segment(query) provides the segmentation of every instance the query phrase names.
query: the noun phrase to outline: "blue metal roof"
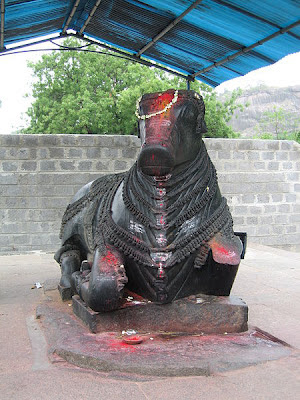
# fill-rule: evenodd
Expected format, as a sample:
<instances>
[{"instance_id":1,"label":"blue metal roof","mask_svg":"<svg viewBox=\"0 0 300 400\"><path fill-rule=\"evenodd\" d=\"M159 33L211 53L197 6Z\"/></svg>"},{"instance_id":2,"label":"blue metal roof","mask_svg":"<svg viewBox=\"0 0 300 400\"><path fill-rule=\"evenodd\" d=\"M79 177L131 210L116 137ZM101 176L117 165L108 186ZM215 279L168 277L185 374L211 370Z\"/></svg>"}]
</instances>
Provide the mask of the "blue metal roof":
<instances>
[{"instance_id":1,"label":"blue metal roof","mask_svg":"<svg viewBox=\"0 0 300 400\"><path fill-rule=\"evenodd\" d=\"M288 54L300 51L300 0L266 0L262 1L248 0L140 0L5 0L1 0L0 51L6 51L22 41L32 39L38 40L41 36L51 34L55 37L73 32L80 36L111 45L137 59L160 63L191 79L197 78L215 87L225 81L245 74L254 69L266 66L277 61Z\"/></svg>"}]
</instances>

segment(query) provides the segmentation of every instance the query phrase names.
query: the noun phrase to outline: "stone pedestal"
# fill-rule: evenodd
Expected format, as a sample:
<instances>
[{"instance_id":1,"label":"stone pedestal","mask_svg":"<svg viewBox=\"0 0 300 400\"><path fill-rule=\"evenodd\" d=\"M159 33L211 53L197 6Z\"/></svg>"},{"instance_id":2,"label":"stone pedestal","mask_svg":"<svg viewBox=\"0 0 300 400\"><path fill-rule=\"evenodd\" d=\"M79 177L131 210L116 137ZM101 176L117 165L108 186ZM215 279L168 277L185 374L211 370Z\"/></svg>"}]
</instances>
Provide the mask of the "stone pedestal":
<instances>
[{"instance_id":1,"label":"stone pedestal","mask_svg":"<svg viewBox=\"0 0 300 400\"><path fill-rule=\"evenodd\" d=\"M88 309L78 297L73 297L73 310L81 319L75 318L69 302L62 302L56 289L57 283L49 285L44 284L45 300L37 307L36 315L43 327L48 344L50 361L56 362L63 360L79 367L110 373L115 377L131 374L144 380L146 376L158 377L214 375L290 356L294 350L257 328L251 328L247 331L240 332L247 328L247 307L240 299L233 297L194 296L176 301L167 305L157 305L128 293L121 310L104 314L96 313ZM137 338L142 339L137 344L127 343L128 334L122 334L122 330L138 330ZM91 334L81 321L82 319L95 334ZM205 334L214 330L221 333Z\"/></svg>"},{"instance_id":2,"label":"stone pedestal","mask_svg":"<svg viewBox=\"0 0 300 400\"><path fill-rule=\"evenodd\" d=\"M128 297L129 301L125 302L120 309L112 312L104 313L97 313L92 310L77 296L73 296L72 300L74 313L78 317L89 327L90 331L94 333L107 332L116 332L131 329L135 330L141 333L154 332L172 332L190 334L219 334L245 332L248 328L248 307L240 298L233 296L225 297L221 297L202 295L194 295L186 298L177 300L171 303L162 305L153 303L141 298Z\"/></svg>"}]
</instances>

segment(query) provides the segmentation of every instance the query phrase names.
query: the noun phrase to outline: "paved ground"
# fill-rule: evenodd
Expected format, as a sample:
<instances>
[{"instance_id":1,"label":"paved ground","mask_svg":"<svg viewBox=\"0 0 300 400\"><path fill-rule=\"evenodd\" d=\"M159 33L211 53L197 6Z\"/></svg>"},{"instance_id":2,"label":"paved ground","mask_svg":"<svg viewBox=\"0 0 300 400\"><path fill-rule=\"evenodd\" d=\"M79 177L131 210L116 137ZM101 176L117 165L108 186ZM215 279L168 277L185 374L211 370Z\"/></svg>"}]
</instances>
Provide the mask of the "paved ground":
<instances>
[{"instance_id":1,"label":"paved ground","mask_svg":"<svg viewBox=\"0 0 300 400\"><path fill-rule=\"evenodd\" d=\"M35 282L43 282L48 279L59 277L60 270L49 254L31 254L0 257L0 387L0 399L32 399L74 399L155 400L207 400L262 399L285 400L298 398L300 390L299 379L299 365L300 329L299 284L300 254L256 245L249 245L246 258L242 263L233 288L233 293L243 298L249 306L249 323L263 330L286 342L295 348L290 357L208 377L153 378L117 373L101 373L83 370L62 362L51 364L47 357L47 346L40 323L34 318L36 305L43 299L43 289L31 289Z\"/></svg>"}]
</instances>

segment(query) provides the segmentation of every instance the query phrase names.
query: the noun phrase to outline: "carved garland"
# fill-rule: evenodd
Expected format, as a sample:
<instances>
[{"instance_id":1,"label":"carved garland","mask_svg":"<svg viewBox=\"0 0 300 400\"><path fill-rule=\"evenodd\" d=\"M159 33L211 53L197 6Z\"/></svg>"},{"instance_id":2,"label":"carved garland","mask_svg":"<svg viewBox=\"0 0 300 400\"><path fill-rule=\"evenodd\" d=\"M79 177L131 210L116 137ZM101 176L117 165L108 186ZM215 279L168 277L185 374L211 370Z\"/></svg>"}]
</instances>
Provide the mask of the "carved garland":
<instances>
[{"instance_id":1,"label":"carved garland","mask_svg":"<svg viewBox=\"0 0 300 400\"><path fill-rule=\"evenodd\" d=\"M162 114L172 107L172 105L176 103L178 99L178 91L177 89L174 93L173 99L161 110L150 114L142 115L139 114L139 105L142 98L142 96L138 99L136 105L136 109L135 114L137 118L143 120L148 119L154 116Z\"/></svg>"},{"instance_id":2,"label":"carved garland","mask_svg":"<svg viewBox=\"0 0 300 400\"><path fill-rule=\"evenodd\" d=\"M101 202L97 227L93 241L89 234L89 240L91 247L100 246L104 246L108 242L120 249L126 255L133 259L137 262L150 267L154 267L150 254L151 250L147 244L136 238L124 229L119 226L112 220L111 209L114 196L121 182L127 181L130 171L126 173L112 175L100 178L94 182L89 192L79 200L68 206L63 218L61 231L61 235L67 222L85 208L90 206L94 209L95 205L94 202L98 203L101 197ZM224 198L216 211L193 232L182 239L174 242L169 246L174 252L167 265L168 268L183 260L196 250L200 250L195 262L195 267L200 267L205 263L209 249L207 243L217 232L224 231L232 231L232 219L225 199ZM197 214L212 198L217 188L217 176L213 167L210 175L209 190L204 191L202 196L193 206L189 208L181 215L179 215L171 225L179 226L186 220ZM134 207L130 199L125 196L124 201L125 205L133 214L139 212L136 216L145 226L149 219L142 212ZM90 226L93 220L89 218ZM186 200L191 197L187 194Z\"/></svg>"},{"instance_id":3,"label":"carved garland","mask_svg":"<svg viewBox=\"0 0 300 400\"><path fill-rule=\"evenodd\" d=\"M97 246L102 245L107 241L119 249L125 254L139 263L149 267L155 267L150 256L151 248L144 242L136 238L127 231L115 223L112 218L111 209L115 193L119 185L114 184L114 189L105 194L105 201L103 201L95 234L95 243ZM232 224L231 216L225 199L223 198L220 205L210 217L199 226L197 230L186 236L185 238L173 243L170 247L174 252L166 266L168 268L185 259L192 253L200 249L200 253L196 260L196 265L198 268L205 263L209 249L207 243L216 233L222 231Z\"/></svg>"}]
</instances>

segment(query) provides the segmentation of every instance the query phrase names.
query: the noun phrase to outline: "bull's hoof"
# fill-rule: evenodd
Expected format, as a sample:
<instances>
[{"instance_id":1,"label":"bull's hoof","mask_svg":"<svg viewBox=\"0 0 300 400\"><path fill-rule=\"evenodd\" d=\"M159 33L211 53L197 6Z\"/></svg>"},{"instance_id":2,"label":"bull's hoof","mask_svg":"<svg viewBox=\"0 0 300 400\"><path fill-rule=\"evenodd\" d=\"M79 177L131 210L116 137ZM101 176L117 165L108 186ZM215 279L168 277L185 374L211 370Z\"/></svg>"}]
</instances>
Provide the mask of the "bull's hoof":
<instances>
[{"instance_id":1,"label":"bull's hoof","mask_svg":"<svg viewBox=\"0 0 300 400\"><path fill-rule=\"evenodd\" d=\"M62 275L59 283L58 288L61 298L63 301L70 300L75 293L72 287L71 281L71 277L69 274L66 274Z\"/></svg>"},{"instance_id":2,"label":"bull's hoof","mask_svg":"<svg viewBox=\"0 0 300 400\"><path fill-rule=\"evenodd\" d=\"M77 293L84 302L88 306L93 310L99 312L103 312L112 311L118 309L122 298L123 289L124 285L120 286L120 280L115 275L109 276L105 274L101 274L96 277L98 279L90 280L79 272L75 272L72 276L72 286L74 293Z\"/></svg>"},{"instance_id":3,"label":"bull's hoof","mask_svg":"<svg viewBox=\"0 0 300 400\"><path fill-rule=\"evenodd\" d=\"M63 274L61 277L59 284L61 286L67 288L71 288L71 275L67 274Z\"/></svg>"},{"instance_id":4,"label":"bull's hoof","mask_svg":"<svg viewBox=\"0 0 300 400\"><path fill-rule=\"evenodd\" d=\"M58 286L58 290L60 294L60 296L63 302L64 301L71 300L71 299L74 294L74 293L71 287L66 287L59 284Z\"/></svg>"},{"instance_id":5,"label":"bull's hoof","mask_svg":"<svg viewBox=\"0 0 300 400\"><path fill-rule=\"evenodd\" d=\"M88 299L82 299L87 301L89 307L95 311L100 312L106 312L115 310L119 308L121 297L122 299L122 290L120 291L117 279L113 276L109 276L100 274L97 278L92 284L90 283L88 290Z\"/></svg>"}]
</instances>

